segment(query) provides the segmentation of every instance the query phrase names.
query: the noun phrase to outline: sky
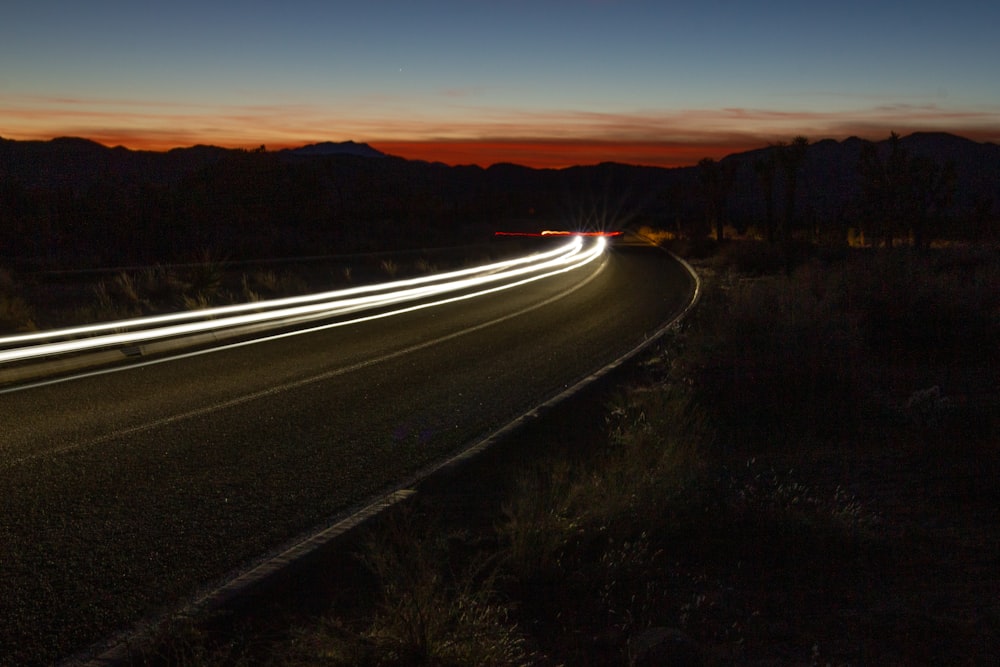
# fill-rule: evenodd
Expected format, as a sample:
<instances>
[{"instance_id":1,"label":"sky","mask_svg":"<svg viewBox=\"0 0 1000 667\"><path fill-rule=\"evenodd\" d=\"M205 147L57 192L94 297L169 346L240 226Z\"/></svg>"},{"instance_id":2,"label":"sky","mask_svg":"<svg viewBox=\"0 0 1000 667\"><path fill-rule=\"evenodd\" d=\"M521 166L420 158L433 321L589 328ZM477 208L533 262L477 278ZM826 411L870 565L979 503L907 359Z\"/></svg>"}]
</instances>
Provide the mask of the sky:
<instances>
[{"instance_id":1,"label":"sky","mask_svg":"<svg viewBox=\"0 0 1000 667\"><path fill-rule=\"evenodd\" d=\"M26 140L78 135L111 146L157 150L201 144L274 150L325 141L358 141L400 157L486 166L500 161L551 168L608 161L678 167L796 137L885 139L891 132L948 131L980 141L1000 142L1000 3L977 0L924 1L698 0L303 0L259 1L17 0L0 13L0 137Z\"/></svg>"}]
</instances>

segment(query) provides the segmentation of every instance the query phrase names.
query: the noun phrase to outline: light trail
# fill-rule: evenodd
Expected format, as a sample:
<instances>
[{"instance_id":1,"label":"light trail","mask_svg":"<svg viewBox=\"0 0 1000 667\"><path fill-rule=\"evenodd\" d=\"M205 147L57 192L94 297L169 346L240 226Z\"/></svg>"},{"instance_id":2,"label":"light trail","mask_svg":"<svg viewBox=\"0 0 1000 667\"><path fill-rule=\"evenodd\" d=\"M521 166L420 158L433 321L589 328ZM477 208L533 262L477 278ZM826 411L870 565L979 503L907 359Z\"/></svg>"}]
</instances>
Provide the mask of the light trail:
<instances>
[{"instance_id":1,"label":"light trail","mask_svg":"<svg viewBox=\"0 0 1000 667\"><path fill-rule=\"evenodd\" d=\"M606 239L600 237L585 253L583 239L576 237L571 242L551 251L478 267L418 278L310 295L132 320L127 320L0 339L0 344L22 343L16 347L0 351L0 364L125 345L135 345L154 340L262 324L278 327L311 320L390 306L507 281L513 282L459 297L356 319L351 322L384 317L504 289L576 268L592 261L602 254L606 246ZM55 339L81 335L90 337L63 340ZM195 322L177 323L196 318Z\"/></svg>"},{"instance_id":2,"label":"light trail","mask_svg":"<svg viewBox=\"0 0 1000 667\"><path fill-rule=\"evenodd\" d=\"M578 237L604 237L608 238L621 236L625 233L621 231L567 231L546 230L539 232L511 232L499 231L495 232L495 236L511 236L534 237L548 237L552 236L557 237L567 236Z\"/></svg>"},{"instance_id":3,"label":"light trail","mask_svg":"<svg viewBox=\"0 0 1000 667\"><path fill-rule=\"evenodd\" d=\"M185 320L202 319L246 311L258 311L305 303L336 299L361 294L392 290L404 287L411 287L427 283L442 282L469 275L490 273L579 251L579 244L569 243L549 251L475 267L415 278L285 298L253 302L125 320L121 320L39 332L0 337L0 346L19 345L44 340L94 334L105 331L141 328Z\"/></svg>"}]
</instances>

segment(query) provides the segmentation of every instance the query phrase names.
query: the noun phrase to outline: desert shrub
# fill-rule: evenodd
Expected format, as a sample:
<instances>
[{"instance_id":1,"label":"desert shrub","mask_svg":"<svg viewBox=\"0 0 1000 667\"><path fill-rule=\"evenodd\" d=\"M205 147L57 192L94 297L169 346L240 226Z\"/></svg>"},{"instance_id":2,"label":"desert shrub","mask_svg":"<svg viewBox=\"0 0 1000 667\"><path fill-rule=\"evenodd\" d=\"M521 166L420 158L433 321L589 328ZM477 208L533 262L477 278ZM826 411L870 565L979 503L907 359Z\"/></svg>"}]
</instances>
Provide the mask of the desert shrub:
<instances>
[{"instance_id":1,"label":"desert shrub","mask_svg":"<svg viewBox=\"0 0 1000 667\"><path fill-rule=\"evenodd\" d=\"M432 274L438 271L438 266L426 258L421 258L415 261L415 268L418 273L423 275Z\"/></svg>"},{"instance_id":2,"label":"desert shrub","mask_svg":"<svg viewBox=\"0 0 1000 667\"><path fill-rule=\"evenodd\" d=\"M974 253L961 249L935 251L928 253L900 250L890 253L870 253L856 258L849 266L861 299L858 304L866 340L876 354L889 362L895 357L948 362L993 349L1000 331L1000 292L995 288L1000 282L1000 263L995 255Z\"/></svg>"},{"instance_id":3,"label":"desert shrub","mask_svg":"<svg viewBox=\"0 0 1000 667\"><path fill-rule=\"evenodd\" d=\"M789 273L810 261L819 254L818 248L812 244L796 240L779 244L756 240L733 240L720 245L719 252L713 262L715 266L734 270L746 276L760 276L784 272Z\"/></svg>"},{"instance_id":4,"label":"desert shrub","mask_svg":"<svg viewBox=\"0 0 1000 667\"><path fill-rule=\"evenodd\" d=\"M269 269L255 271L250 274L243 274L241 278L242 288L242 293L257 297L248 300L259 300L262 296L271 297L290 296L304 293L307 289L306 283L302 278L290 273L279 273Z\"/></svg>"},{"instance_id":5,"label":"desert shrub","mask_svg":"<svg viewBox=\"0 0 1000 667\"><path fill-rule=\"evenodd\" d=\"M176 270L159 265L145 268L132 272L122 272L108 280L103 280L92 287L93 301L77 309L73 319L83 322L125 319L158 312L173 311L181 308L190 310L210 307L216 300L225 298L222 288L225 272L223 263L215 260L206 252L200 256L201 262L184 266Z\"/></svg>"},{"instance_id":6,"label":"desert shrub","mask_svg":"<svg viewBox=\"0 0 1000 667\"><path fill-rule=\"evenodd\" d=\"M882 521L876 512L840 486L827 493L797 480L793 471L779 471L772 467L759 464L756 459L749 459L741 469L726 469L721 479L724 494L738 516L759 515L771 516L795 525L807 523L828 523L835 524L849 532L877 527Z\"/></svg>"},{"instance_id":7,"label":"desert shrub","mask_svg":"<svg viewBox=\"0 0 1000 667\"><path fill-rule=\"evenodd\" d=\"M641 226L637 232L638 235L657 245L662 245L668 241L672 241L678 238L678 234L676 232L648 226Z\"/></svg>"},{"instance_id":8,"label":"desert shrub","mask_svg":"<svg viewBox=\"0 0 1000 667\"><path fill-rule=\"evenodd\" d=\"M519 478L516 491L504 508L504 520L498 528L505 548L506 567L522 582L557 579L564 576L575 552L609 541L624 544L662 519L667 508L699 471L699 457L713 437L703 413L692 405L683 391L662 387L655 390L631 392L617 399L608 411L608 447L599 454L580 460L559 459L542 462Z\"/></svg>"},{"instance_id":9,"label":"desert shrub","mask_svg":"<svg viewBox=\"0 0 1000 667\"><path fill-rule=\"evenodd\" d=\"M698 400L728 432L728 439L756 444L797 442L802 436L848 434L867 417L877 415L918 389L942 382L936 375L946 371L949 378L978 373L997 362L1000 333L1000 272L996 254L989 253L895 250L852 250L841 256L814 257L787 274L756 275L733 269L715 274L716 288L690 319L699 331L672 371L677 378L692 383ZM741 253L728 255L734 266L746 269Z\"/></svg>"},{"instance_id":10,"label":"desert shrub","mask_svg":"<svg viewBox=\"0 0 1000 667\"><path fill-rule=\"evenodd\" d=\"M32 331L36 329L33 312L26 302L19 297L0 292L0 331L7 332L19 332Z\"/></svg>"},{"instance_id":11,"label":"desert shrub","mask_svg":"<svg viewBox=\"0 0 1000 667\"><path fill-rule=\"evenodd\" d=\"M193 263L186 265L177 273L185 298L195 303L203 303L210 304L215 296L220 293L225 275L225 261L214 257L210 251L205 250L201 252Z\"/></svg>"},{"instance_id":12,"label":"desert shrub","mask_svg":"<svg viewBox=\"0 0 1000 667\"><path fill-rule=\"evenodd\" d=\"M140 295L139 289L137 286L135 277L131 274L126 272L122 272L113 278L110 284L113 291L114 296L123 307L133 312L142 312L146 310L148 305L144 297Z\"/></svg>"},{"instance_id":13,"label":"desert shrub","mask_svg":"<svg viewBox=\"0 0 1000 667\"><path fill-rule=\"evenodd\" d=\"M665 239L660 245L681 257L690 260L700 260L709 258L714 256L718 251L720 244L713 239L697 236L699 237L684 237L673 239Z\"/></svg>"},{"instance_id":14,"label":"desert shrub","mask_svg":"<svg viewBox=\"0 0 1000 667\"><path fill-rule=\"evenodd\" d=\"M212 303L207 295L203 292L198 291L191 294L186 294L182 297L183 309L192 311L197 310L204 310L212 306Z\"/></svg>"},{"instance_id":15,"label":"desert shrub","mask_svg":"<svg viewBox=\"0 0 1000 667\"><path fill-rule=\"evenodd\" d=\"M510 610L499 598L496 591L496 569L491 559L474 553L458 555L449 546L449 538L425 526L410 513L405 511L399 516L390 518L383 527L371 534L360 555L363 562L379 581L376 609L367 626L355 629L332 617L300 639L298 652L305 664L353 665L432 665L436 666L493 665L522 665L529 661L520 632L510 617Z\"/></svg>"},{"instance_id":16,"label":"desert shrub","mask_svg":"<svg viewBox=\"0 0 1000 667\"><path fill-rule=\"evenodd\" d=\"M110 281L102 280L92 287L93 299L91 303L80 308L77 313L76 318L84 322L93 322L119 320L138 316L142 314L142 305L140 301L132 298L128 293L123 293L121 289L121 282L117 278Z\"/></svg>"},{"instance_id":17,"label":"desert shrub","mask_svg":"<svg viewBox=\"0 0 1000 667\"><path fill-rule=\"evenodd\" d=\"M498 529L504 544L507 569L522 582L557 579L563 575L561 559L568 543L581 532L579 517L575 516L573 495L581 490L574 475L575 471L566 461L548 461L521 475L517 480L514 493L503 509L504 518Z\"/></svg>"},{"instance_id":18,"label":"desert shrub","mask_svg":"<svg viewBox=\"0 0 1000 667\"><path fill-rule=\"evenodd\" d=\"M36 329L33 310L23 298L17 294L17 285L11 273L4 269L0 268L0 332L16 332L31 331Z\"/></svg>"},{"instance_id":19,"label":"desert shrub","mask_svg":"<svg viewBox=\"0 0 1000 667\"><path fill-rule=\"evenodd\" d=\"M149 636L129 647L129 657L126 664L147 667L242 667L257 664L244 645L237 641L219 641L190 617L178 616L166 618L147 630Z\"/></svg>"},{"instance_id":20,"label":"desert shrub","mask_svg":"<svg viewBox=\"0 0 1000 667\"><path fill-rule=\"evenodd\" d=\"M391 259L384 259L379 262L379 267L382 272L391 278L396 276L400 272L400 267L398 263Z\"/></svg>"},{"instance_id":21,"label":"desert shrub","mask_svg":"<svg viewBox=\"0 0 1000 667\"><path fill-rule=\"evenodd\" d=\"M518 613L522 626L535 628L541 650L564 664L629 664L633 640L652 627L682 628L704 641L737 647L740 639L737 620L743 621L752 613L736 602L721 583L709 581L681 563L709 542L705 535L724 540L705 526L709 506L726 504L710 464L715 431L686 388L673 382L629 388L613 398L607 407L605 447L577 459L559 458L525 473L506 506L498 530L513 597L519 600Z\"/></svg>"},{"instance_id":22,"label":"desert shrub","mask_svg":"<svg viewBox=\"0 0 1000 667\"><path fill-rule=\"evenodd\" d=\"M622 537L629 537L642 527L653 524L662 511L700 470L704 455L714 440L714 430L708 422L705 412L691 401L689 393L680 387L668 384L644 389L632 390L611 405L608 415L608 448L596 461L595 489L603 496L597 500L595 520L606 525L625 526Z\"/></svg>"},{"instance_id":23,"label":"desert shrub","mask_svg":"<svg viewBox=\"0 0 1000 667\"><path fill-rule=\"evenodd\" d=\"M243 274L241 278L241 288L240 293L242 300L248 303L257 302L261 300L260 293L255 290L251 287L249 279L247 275Z\"/></svg>"},{"instance_id":24,"label":"desert shrub","mask_svg":"<svg viewBox=\"0 0 1000 667\"><path fill-rule=\"evenodd\" d=\"M155 309L175 307L180 296L181 287L176 277L170 269L161 265L157 265L139 270L132 278L137 290L144 300L150 304Z\"/></svg>"},{"instance_id":25,"label":"desert shrub","mask_svg":"<svg viewBox=\"0 0 1000 667\"><path fill-rule=\"evenodd\" d=\"M243 279L244 284L252 284L259 289L271 293L276 293L280 291L281 285L277 274L272 270L262 270L253 273L251 278L244 274Z\"/></svg>"},{"instance_id":26,"label":"desert shrub","mask_svg":"<svg viewBox=\"0 0 1000 667\"><path fill-rule=\"evenodd\" d=\"M757 241L742 241L740 242L730 242L724 245L715 261L716 266L730 268L747 275L763 275L777 273L785 269L786 265L786 254L780 245Z\"/></svg>"},{"instance_id":27,"label":"desert shrub","mask_svg":"<svg viewBox=\"0 0 1000 667\"><path fill-rule=\"evenodd\" d=\"M695 318L699 329L696 343L686 350L673 372L693 385L697 401L718 420L728 437L759 443L763 440L779 443L793 440L814 431L850 428L867 399L865 393L868 372L865 354L854 319L842 308L848 296L839 276L812 262L792 274L749 280L728 275L721 289L722 298L703 303Z\"/></svg>"}]
</instances>

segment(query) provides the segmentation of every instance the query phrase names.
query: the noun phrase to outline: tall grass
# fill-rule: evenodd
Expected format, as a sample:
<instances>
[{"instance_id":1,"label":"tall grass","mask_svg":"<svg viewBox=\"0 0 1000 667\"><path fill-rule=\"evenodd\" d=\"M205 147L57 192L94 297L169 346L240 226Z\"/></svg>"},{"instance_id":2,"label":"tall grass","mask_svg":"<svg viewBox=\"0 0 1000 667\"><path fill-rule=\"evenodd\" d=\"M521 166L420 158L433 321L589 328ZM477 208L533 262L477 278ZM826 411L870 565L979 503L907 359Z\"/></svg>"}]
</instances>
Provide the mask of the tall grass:
<instances>
[{"instance_id":1,"label":"tall grass","mask_svg":"<svg viewBox=\"0 0 1000 667\"><path fill-rule=\"evenodd\" d=\"M225 268L225 260L216 258L210 251L204 250L198 256L195 262L184 266L178 274L178 278L183 286L184 295L192 301L210 303L221 291L226 273Z\"/></svg>"},{"instance_id":2,"label":"tall grass","mask_svg":"<svg viewBox=\"0 0 1000 667\"><path fill-rule=\"evenodd\" d=\"M379 267L381 271L391 278L395 277L399 272L401 268L398 262L390 258L379 261Z\"/></svg>"},{"instance_id":3,"label":"tall grass","mask_svg":"<svg viewBox=\"0 0 1000 667\"><path fill-rule=\"evenodd\" d=\"M569 551L592 539L622 541L632 540L654 523L699 468L700 457L713 437L701 411L690 403L681 391L662 387L652 391L635 392L621 396L609 407L607 445L592 458L574 461L561 458L544 462L520 478L518 490L505 507L500 533L506 547L507 565L522 582L557 576Z\"/></svg>"},{"instance_id":4,"label":"tall grass","mask_svg":"<svg viewBox=\"0 0 1000 667\"><path fill-rule=\"evenodd\" d=\"M699 404L708 406L720 424L759 446L765 440L782 445L816 435L850 434L864 420L921 389L946 382L958 392L987 366L1000 360L995 342L1000 336L1000 291L996 290L1000 262L994 252L966 259L949 253L854 251L837 260L814 258L802 262L791 271L748 276L746 272L721 272L716 278L720 289L693 316L701 325L697 343L685 351L676 371L694 387Z\"/></svg>"},{"instance_id":5,"label":"tall grass","mask_svg":"<svg viewBox=\"0 0 1000 667\"><path fill-rule=\"evenodd\" d=\"M19 289L13 275L5 269L0 268L0 332L18 332L31 331L36 329L34 312L22 296L18 294Z\"/></svg>"},{"instance_id":6,"label":"tall grass","mask_svg":"<svg viewBox=\"0 0 1000 667\"><path fill-rule=\"evenodd\" d=\"M207 253L202 253L198 262L175 267L154 266L121 273L108 280L102 280L92 288L92 302L78 308L74 319L87 322L120 319L179 310L198 310L229 303L249 302L304 293L307 289L306 281L292 273L278 273L272 270L262 270L232 275L226 269L224 261L215 259Z\"/></svg>"},{"instance_id":7,"label":"tall grass","mask_svg":"<svg viewBox=\"0 0 1000 667\"><path fill-rule=\"evenodd\" d=\"M371 534L361 554L362 561L379 582L374 611L368 624L355 628L329 617L318 628L301 636L291 664L318 664L353 666L389 666L432 665L438 667L474 665L521 665L530 662L522 635L511 618L510 607L497 594L495 558L480 553L456 554L449 548L450 540L427 526L410 512L404 510L402 514L391 517L381 531Z\"/></svg>"}]
</instances>

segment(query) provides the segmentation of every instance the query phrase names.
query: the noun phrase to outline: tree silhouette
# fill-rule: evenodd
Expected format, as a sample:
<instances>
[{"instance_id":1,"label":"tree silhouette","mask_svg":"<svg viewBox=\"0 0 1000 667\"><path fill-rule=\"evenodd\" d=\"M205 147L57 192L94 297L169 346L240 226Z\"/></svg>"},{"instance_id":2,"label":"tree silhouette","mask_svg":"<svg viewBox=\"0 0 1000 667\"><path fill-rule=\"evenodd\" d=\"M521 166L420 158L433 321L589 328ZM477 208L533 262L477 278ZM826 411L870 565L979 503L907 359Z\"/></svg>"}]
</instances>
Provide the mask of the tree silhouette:
<instances>
[{"instance_id":1,"label":"tree silhouette","mask_svg":"<svg viewBox=\"0 0 1000 667\"><path fill-rule=\"evenodd\" d=\"M941 230L935 228L934 223L941 221L954 196L957 182L957 176L954 163L950 161L940 165L927 158L921 157L913 157L910 171L913 181L914 201L917 208L912 219L914 243L919 249L929 246L932 234Z\"/></svg>"},{"instance_id":2,"label":"tree silhouette","mask_svg":"<svg viewBox=\"0 0 1000 667\"><path fill-rule=\"evenodd\" d=\"M782 240L790 240L795 224L795 204L797 193L799 170L806 157L809 140L804 136L798 135L789 143L779 142L774 145L777 164L781 167L785 180L785 199L784 219L781 231Z\"/></svg>"},{"instance_id":3,"label":"tree silhouette","mask_svg":"<svg viewBox=\"0 0 1000 667\"><path fill-rule=\"evenodd\" d=\"M718 162L711 158L706 157L699 161L698 165L700 182L705 205L706 219L710 227L715 229L716 241L722 241L724 234L724 219L723 212L728 194L732 186L734 178L734 170L731 164Z\"/></svg>"},{"instance_id":4,"label":"tree silhouette","mask_svg":"<svg viewBox=\"0 0 1000 667\"><path fill-rule=\"evenodd\" d=\"M753 167L765 199L765 222L766 238L769 243L775 242L776 228L774 197L774 184L777 168L776 158L774 152L769 152L766 157L759 158L754 162Z\"/></svg>"},{"instance_id":5,"label":"tree silhouette","mask_svg":"<svg viewBox=\"0 0 1000 667\"><path fill-rule=\"evenodd\" d=\"M864 145L860 156L861 194L864 215L874 234L881 239L885 247L892 247L896 236L905 234L912 237L914 245L921 248L929 245L932 221L940 217L954 194L956 181L954 164L950 163L941 166L926 157L914 156L903 145L898 134L891 132L884 157L880 155L878 145L870 142Z\"/></svg>"}]
</instances>

